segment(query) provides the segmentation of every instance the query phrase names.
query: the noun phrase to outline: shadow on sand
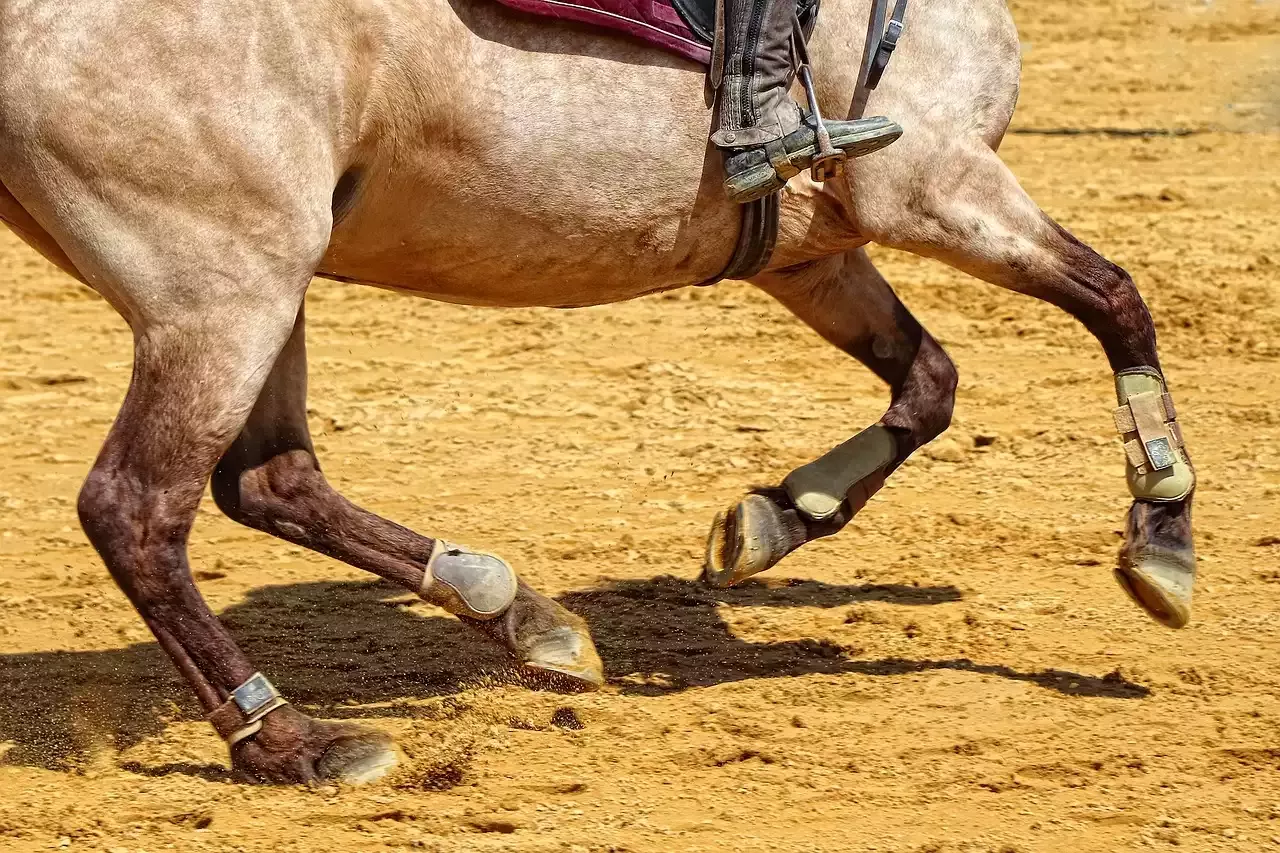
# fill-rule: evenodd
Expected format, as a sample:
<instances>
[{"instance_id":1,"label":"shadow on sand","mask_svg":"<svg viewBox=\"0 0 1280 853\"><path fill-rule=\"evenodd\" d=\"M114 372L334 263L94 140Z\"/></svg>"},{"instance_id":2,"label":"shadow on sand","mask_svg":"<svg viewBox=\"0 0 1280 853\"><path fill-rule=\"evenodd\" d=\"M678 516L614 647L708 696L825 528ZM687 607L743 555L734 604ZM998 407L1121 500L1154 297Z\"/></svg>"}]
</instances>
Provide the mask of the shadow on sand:
<instances>
[{"instance_id":1,"label":"shadow on sand","mask_svg":"<svg viewBox=\"0 0 1280 853\"><path fill-rule=\"evenodd\" d=\"M610 680L623 693L653 695L747 679L850 673L888 677L937 669L970 671L1027 682L1065 694L1092 697L1141 698L1150 691L1115 675L1101 678L1057 670L1028 672L966 660L855 659L841 646L811 639L758 644L735 637L717 607L838 607L869 600L919 607L960 600L960 591L950 586L830 585L812 581L753 582L734 590L713 590L691 581L662 576L646 580L609 581L596 588L566 593L560 601L589 620ZM486 683L521 683L521 674L502 651L453 618L433 615L427 606L382 582L317 582L256 588L221 616L249 654L292 701L321 717L407 716L415 706L395 704L396 700L444 696ZM199 718L199 709L154 642L101 651L0 654L0 742L12 744L0 762L63 769L75 767L102 745L122 750L162 731L171 720ZM176 765L165 770L225 780L221 768ZM138 768L152 776L157 768Z\"/></svg>"}]
</instances>

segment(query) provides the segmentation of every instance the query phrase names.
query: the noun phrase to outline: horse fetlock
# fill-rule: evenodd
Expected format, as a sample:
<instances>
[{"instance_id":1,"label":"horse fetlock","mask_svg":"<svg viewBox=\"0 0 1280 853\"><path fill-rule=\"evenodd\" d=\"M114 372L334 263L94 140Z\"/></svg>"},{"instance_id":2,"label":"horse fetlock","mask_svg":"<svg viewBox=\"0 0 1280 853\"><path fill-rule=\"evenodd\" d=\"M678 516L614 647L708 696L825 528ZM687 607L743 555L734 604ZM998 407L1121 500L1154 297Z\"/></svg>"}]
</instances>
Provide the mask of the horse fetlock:
<instances>
[{"instance_id":1,"label":"horse fetlock","mask_svg":"<svg viewBox=\"0 0 1280 853\"><path fill-rule=\"evenodd\" d=\"M419 591L421 597L454 614L485 621L496 618L507 610L516 598L518 582L515 572L507 562L493 554L477 551L436 539L424 573Z\"/></svg>"},{"instance_id":2,"label":"horse fetlock","mask_svg":"<svg viewBox=\"0 0 1280 853\"><path fill-rule=\"evenodd\" d=\"M797 510L812 521L825 521L834 517L847 499L855 499L854 488L877 478L883 484L882 472L898 457L898 442L892 431L879 423L864 430L818 459L792 471L783 481L783 486ZM856 497L864 503L871 495L858 493Z\"/></svg>"},{"instance_id":3,"label":"horse fetlock","mask_svg":"<svg viewBox=\"0 0 1280 853\"><path fill-rule=\"evenodd\" d=\"M1143 367L1119 371L1115 377L1117 396L1120 406L1114 412L1116 426L1122 437L1126 459L1126 479L1132 494L1136 499L1159 502L1172 502L1184 500L1195 487L1195 473L1187 454L1172 400L1160 371L1154 368Z\"/></svg>"}]
</instances>

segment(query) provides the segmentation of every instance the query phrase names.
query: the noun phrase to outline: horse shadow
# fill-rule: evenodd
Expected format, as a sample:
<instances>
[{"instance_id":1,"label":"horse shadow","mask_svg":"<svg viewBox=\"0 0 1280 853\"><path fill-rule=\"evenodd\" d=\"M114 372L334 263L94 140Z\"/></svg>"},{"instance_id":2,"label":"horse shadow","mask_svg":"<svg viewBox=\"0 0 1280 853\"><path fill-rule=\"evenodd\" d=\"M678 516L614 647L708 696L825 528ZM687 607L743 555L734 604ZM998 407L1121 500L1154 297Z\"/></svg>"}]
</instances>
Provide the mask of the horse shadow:
<instances>
[{"instance_id":1,"label":"horse shadow","mask_svg":"<svg viewBox=\"0 0 1280 853\"><path fill-rule=\"evenodd\" d=\"M1059 670L1024 672L1006 666L977 664L967 659L917 660L894 658L861 661L836 644L812 639L759 643L738 639L720 615L720 606L832 608L877 600L904 606L926 606L960 600L961 592L952 586L831 585L813 581L756 581L732 590L716 590L668 575L642 580L607 580L597 587L567 593L558 600L590 622L611 685L626 695L659 695L739 680L847 673L894 676L936 669L972 671L1032 683L1067 695L1140 699L1150 691L1115 674L1101 678ZM505 652L459 621L438 615L415 597L381 582L316 582L258 587L220 616L250 655L297 706L321 717L416 716L423 708L403 700L448 696L484 684L522 684L524 677ZM154 642L106 650L0 654L0 762L70 771L106 747L123 750L163 731L171 721L198 719L202 712ZM227 779L222 768L172 765L161 770Z\"/></svg>"}]
</instances>

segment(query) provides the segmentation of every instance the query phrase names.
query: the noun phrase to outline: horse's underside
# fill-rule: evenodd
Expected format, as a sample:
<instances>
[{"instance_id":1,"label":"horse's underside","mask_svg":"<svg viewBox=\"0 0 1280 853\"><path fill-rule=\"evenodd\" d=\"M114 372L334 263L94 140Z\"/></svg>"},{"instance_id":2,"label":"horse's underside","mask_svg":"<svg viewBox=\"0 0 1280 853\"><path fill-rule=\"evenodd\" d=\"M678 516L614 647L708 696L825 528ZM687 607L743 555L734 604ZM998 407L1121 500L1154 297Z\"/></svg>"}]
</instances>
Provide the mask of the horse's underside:
<instances>
[{"instance_id":1,"label":"horse's underside","mask_svg":"<svg viewBox=\"0 0 1280 853\"><path fill-rule=\"evenodd\" d=\"M709 98L700 67L621 37L533 20L484 0L173 0L169 3L0 0L0 217L38 250L105 296L133 327L136 359L130 392L79 497L81 523L110 570L231 745L235 768L261 780L372 779L391 760L385 737L363 727L310 720L275 696L193 586L185 544L205 484L232 519L379 574L460 615L548 680L567 687L598 685L602 671L583 622L520 582L500 559L447 546L360 509L335 492L321 474L307 430L303 294L315 273L458 302L496 306L600 304L707 280L723 269L737 239L738 211L722 198L718 157L708 149ZM1101 343L1116 374L1129 484L1135 496L1118 570L1127 591L1157 619L1178 627L1188 620L1193 566L1189 507L1194 481L1159 368L1151 320L1131 279L1043 215L995 154L1017 99L1018 41L1000 0L917 0L890 74L873 94L858 86L870 0L828 2L811 47L826 115L887 114L905 127L903 139L823 186L797 177L784 195L779 240L771 268L752 281L890 385L892 403L878 423L816 461L747 496L714 522L704 574L710 583L739 583L811 540L839 531L911 453L948 427L956 384L953 363L899 301L860 247L871 241L935 258L986 280L1054 303L1081 320Z\"/></svg>"}]
</instances>

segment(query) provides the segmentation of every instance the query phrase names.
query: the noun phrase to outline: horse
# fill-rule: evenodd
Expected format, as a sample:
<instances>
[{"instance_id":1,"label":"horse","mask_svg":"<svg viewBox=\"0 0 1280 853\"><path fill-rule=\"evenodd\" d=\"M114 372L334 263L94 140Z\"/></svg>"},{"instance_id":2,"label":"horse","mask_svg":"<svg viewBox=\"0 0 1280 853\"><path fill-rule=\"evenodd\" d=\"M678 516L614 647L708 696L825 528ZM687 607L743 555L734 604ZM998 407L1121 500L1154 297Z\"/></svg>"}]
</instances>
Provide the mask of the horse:
<instances>
[{"instance_id":1,"label":"horse","mask_svg":"<svg viewBox=\"0 0 1280 853\"><path fill-rule=\"evenodd\" d=\"M519 579L505 560L411 531L349 502L324 479L307 427L304 295L316 275L452 302L491 307L598 305L715 280L734 253L742 215L722 194L719 154L707 144L714 98L701 66L621 35L531 17L486 0L104 0L0 0L0 219L52 262L100 294L131 326L135 358L128 394L77 499L83 531L229 745L232 768L244 778L280 783L378 779L396 761L390 738L365 726L312 719L285 702L208 608L193 582L185 547L205 485L231 519L370 571L460 616L560 688L599 686L603 670L584 622ZM824 115L885 114L902 126L902 139L820 184L801 174L781 194L775 253L751 282L887 383L891 402L878 422L772 487L752 489L713 522L704 579L730 585L766 569L809 541L838 532L910 454L949 427L958 375L950 358L900 301L864 250L869 243L905 250L1058 306L1082 322L1101 344L1115 373L1132 505L1116 571L1127 592L1156 619L1177 628L1189 619L1194 560L1190 518L1194 479L1159 365L1153 323L1132 278L1042 213L996 154L1017 102L1021 48L1011 15L1002 0L917 0L885 80L872 92L862 78L872 0L828 0L809 45Z\"/></svg>"}]
</instances>

